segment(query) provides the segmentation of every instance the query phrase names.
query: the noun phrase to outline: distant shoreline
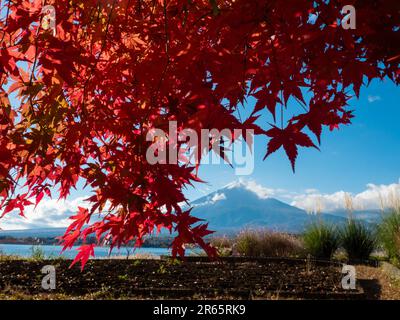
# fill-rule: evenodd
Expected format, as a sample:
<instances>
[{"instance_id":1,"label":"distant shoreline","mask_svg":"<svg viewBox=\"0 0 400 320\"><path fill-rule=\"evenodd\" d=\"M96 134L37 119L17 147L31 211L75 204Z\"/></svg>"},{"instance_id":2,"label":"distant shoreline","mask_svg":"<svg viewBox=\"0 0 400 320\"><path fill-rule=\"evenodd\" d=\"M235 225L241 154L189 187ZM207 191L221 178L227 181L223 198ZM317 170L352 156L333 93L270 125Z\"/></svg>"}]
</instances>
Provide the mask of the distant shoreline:
<instances>
[{"instance_id":1,"label":"distant shoreline","mask_svg":"<svg viewBox=\"0 0 400 320\"><path fill-rule=\"evenodd\" d=\"M44 238L38 237L29 237L19 238L7 236L0 236L0 244L19 245L60 245L59 240L55 237L48 237ZM173 240L173 237L149 237L144 240L144 244L140 247L147 248L169 248ZM87 243L96 243L96 239L91 237L87 239ZM80 245L82 242L77 241L76 245Z\"/></svg>"}]
</instances>

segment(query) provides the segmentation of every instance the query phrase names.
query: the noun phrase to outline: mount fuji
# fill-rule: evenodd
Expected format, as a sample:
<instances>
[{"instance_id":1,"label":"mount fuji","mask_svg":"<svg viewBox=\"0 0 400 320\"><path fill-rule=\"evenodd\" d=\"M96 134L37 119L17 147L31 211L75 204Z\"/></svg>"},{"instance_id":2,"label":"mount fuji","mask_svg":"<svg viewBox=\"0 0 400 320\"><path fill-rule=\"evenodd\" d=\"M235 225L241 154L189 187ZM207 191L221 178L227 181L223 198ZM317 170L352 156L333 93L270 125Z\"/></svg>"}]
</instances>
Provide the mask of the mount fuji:
<instances>
[{"instance_id":1,"label":"mount fuji","mask_svg":"<svg viewBox=\"0 0 400 320\"><path fill-rule=\"evenodd\" d=\"M320 219L326 222L338 225L345 223L347 220L347 214L345 210L334 211L327 213L321 213L319 217L314 214L309 214L304 210L291 205L272 197L274 193L265 188L247 181L241 181L239 180L205 196L193 201L189 203L192 208L192 215L202 219L209 223L209 229L214 231L218 234L232 234L246 228L264 228L280 232L297 233L301 233L307 225ZM17 238L36 237L53 237L60 236L65 233L65 228L38 227L34 229L14 230L0 230L0 237L9 236ZM375 210L365 210L352 213L355 218L367 224L373 224L379 222L380 216L379 212ZM166 230L162 230L161 235L170 235ZM73 215L69 211L68 215Z\"/></svg>"},{"instance_id":2,"label":"mount fuji","mask_svg":"<svg viewBox=\"0 0 400 320\"><path fill-rule=\"evenodd\" d=\"M209 222L209 228L218 232L230 233L245 228L256 228L260 227L278 231L293 233L299 233L303 231L306 225L318 219L317 215L312 215L301 209L256 191L252 190L250 185L245 182L238 181L230 184L220 190L213 192L190 203L193 207L192 214L197 217ZM348 221L345 217L337 215L323 213L320 217L324 221L335 224L340 224Z\"/></svg>"}]
</instances>

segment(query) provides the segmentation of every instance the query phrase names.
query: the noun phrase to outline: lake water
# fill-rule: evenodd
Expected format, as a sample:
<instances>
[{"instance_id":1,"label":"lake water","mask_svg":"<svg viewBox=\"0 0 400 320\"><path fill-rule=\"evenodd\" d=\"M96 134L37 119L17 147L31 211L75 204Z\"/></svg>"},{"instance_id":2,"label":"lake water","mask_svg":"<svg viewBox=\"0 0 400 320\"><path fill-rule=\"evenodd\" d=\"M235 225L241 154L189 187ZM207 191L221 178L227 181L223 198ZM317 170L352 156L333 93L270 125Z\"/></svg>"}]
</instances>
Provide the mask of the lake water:
<instances>
[{"instance_id":1,"label":"lake water","mask_svg":"<svg viewBox=\"0 0 400 320\"><path fill-rule=\"evenodd\" d=\"M0 244L0 253L8 255L15 255L23 257L31 257L33 245ZM130 255L139 254L149 254L157 256L164 255L170 255L171 253L170 249L166 248L138 248L134 250L130 247ZM46 258L55 258L59 256L62 249L62 246L50 245L40 245L33 248L40 248L45 255ZM107 257L109 254L109 247L95 247L95 258L103 257ZM78 252L76 249L79 247L74 247L70 250L66 250L60 255L65 258L74 258ZM111 256L127 256L127 251L124 247L119 250L116 248L112 250Z\"/></svg>"}]
</instances>

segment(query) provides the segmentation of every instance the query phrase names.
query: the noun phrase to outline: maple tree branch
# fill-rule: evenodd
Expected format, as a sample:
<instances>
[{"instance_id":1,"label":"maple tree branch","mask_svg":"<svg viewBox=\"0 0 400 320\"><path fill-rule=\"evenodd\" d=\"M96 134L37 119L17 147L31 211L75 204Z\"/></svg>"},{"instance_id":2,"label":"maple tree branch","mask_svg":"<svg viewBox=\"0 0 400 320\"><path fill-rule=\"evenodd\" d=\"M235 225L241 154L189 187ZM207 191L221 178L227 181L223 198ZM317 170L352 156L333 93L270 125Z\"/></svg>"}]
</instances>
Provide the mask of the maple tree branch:
<instances>
[{"instance_id":1,"label":"maple tree branch","mask_svg":"<svg viewBox=\"0 0 400 320\"><path fill-rule=\"evenodd\" d=\"M298 147L316 147L304 129L320 137L323 126L334 128L349 122L351 115L344 110L348 98L341 93L360 85L363 77L379 79L385 74L399 85L400 80L394 44L385 48L385 42L396 42L397 23L391 9L366 4L366 14L377 14L377 18L359 25L354 38L351 32L344 37L333 28L324 26L323 18L333 21L340 15L330 0L298 0L295 7L285 8L287 1L165 0L133 0L117 1L110 15L112 0L73 1L72 8L59 17L60 35L58 39L42 37L42 27L34 49L38 13L26 14L33 1L18 0L18 5L10 5L10 15L5 35L0 32L1 59L0 72L11 79L7 91L14 91L13 116L6 115L7 128L0 144L1 174L7 193L0 191L0 202L10 195L17 198L10 201L6 213L24 206L42 190L47 176L54 186L60 185L60 198L65 198L81 178L97 193L89 200L89 209L81 209L63 238L64 249L72 246L80 235L97 234L99 238L112 237L112 246L124 245L132 238L140 245L143 237L152 232L153 227L175 229L177 234L172 245L172 256L185 254L184 243L197 243L210 255L215 254L203 239L210 231L193 226L190 210L182 212L178 203L186 199L182 189L199 180L197 162L194 167L182 165L151 166L146 159L146 148L151 142L145 141L147 125L166 129L169 120L176 119L179 128L190 127L197 129L219 125L233 128L242 121L241 108L249 98L257 100L254 110L268 110L274 117L274 123L258 126L253 113L244 123L258 127L256 134L269 136L266 157L282 148L288 156L294 170ZM323 13L314 26L304 25L312 7L317 5ZM222 157L232 146L224 137L212 140ZM85 264L94 248L86 245L82 247L75 261ZM202 149L189 146L191 164L202 157ZM314 95L310 100L302 97L302 89L311 88ZM100 221L90 225L89 219L92 212L101 214ZM28 93L38 116L34 119L29 110ZM291 97L299 99L301 108L284 102ZM59 8L71 6L68 0L57 0ZM33 71L24 69L27 55ZM29 193L18 195L24 182ZM385 19L389 19L387 29L380 28ZM398 0L385 0L394 6ZM64 95L65 102L60 103L59 95ZM15 42L13 49L2 50ZM27 112L31 119L23 119ZM6 90L0 87L0 96ZM27 87L30 79L33 87ZM4 16L0 24L4 27Z\"/></svg>"},{"instance_id":2,"label":"maple tree branch","mask_svg":"<svg viewBox=\"0 0 400 320\"><path fill-rule=\"evenodd\" d=\"M164 18L164 28L166 40L165 47L167 58L167 62L168 64L170 60L169 51L169 37L168 28L167 11L167 0L164 0L163 10Z\"/></svg>"},{"instance_id":3,"label":"maple tree branch","mask_svg":"<svg viewBox=\"0 0 400 320\"><path fill-rule=\"evenodd\" d=\"M29 81L29 87L32 87L34 79L34 75L36 67L38 56L38 39L40 31L40 28L42 24L43 19L43 15L42 14L39 22L39 26L38 24L37 29L35 37L35 45L34 43L35 49L35 54ZM33 98L31 93L30 92L29 97L30 109L34 116L36 113L33 104L32 98Z\"/></svg>"},{"instance_id":4,"label":"maple tree branch","mask_svg":"<svg viewBox=\"0 0 400 320\"><path fill-rule=\"evenodd\" d=\"M210 3L212 8L212 12L214 16L218 15L220 12L220 10L216 1L217 0L209 0Z\"/></svg>"},{"instance_id":5,"label":"maple tree branch","mask_svg":"<svg viewBox=\"0 0 400 320\"><path fill-rule=\"evenodd\" d=\"M7 0L7 8L5 22L5 26L9 25L8 24L8 21L10 9L10 4L11 0ZM1 38L0 42L1 44L4 40L6 33L7 32L3 31L2 40Z\"/></svg>"},{"instance_id":6,"label":"maple tree branch","mask_svg":"<svg viewBox=\"0 0 400 320\"><path fill-rule=\"evenodd\" d=\"M99 53L94 64L89 71L89 75L85 82L83 86L83 95L82 108L85 115L87 112L85 103L86 99L86 89L89 82L93 76L94 72L94 70L97 66L98 63L105 48L107 41L107 40L109 29L110 24L112 16L115 6L117 0L114 0L108 18L106 26L105 35L103 39L102 45Z\"/></svg>"},{"instance_id":7,"label":"maple tree branch","mask_svg":"<svg viewBox=\"0 0 400 320\"><path fill-rule=\"evenodd\" d=\"M11 0L7 0L7 9L6 13L5 26L9 25L8 24L8 21L10 9L10 4ZM2 39L1 37L0 44L3 44L4 38L5 40L6 32L7 31L3 30ZM4 76L4 78L2 78L1 85L2 87L7 78L7 76ZM11 48L11 40L10 42L10 46ZM8 47L6 46L5 48L10 48ZM1 48L0 49L0 50L4 48L5 47ZM1 10L1 5L0 8Z\"/></svg>"},{"instance_id":8,"label":"maple tree branch","mask_svg":"<svg viewBox=\"0 0 400 320\"><path fill-rule=\"evenodd\" d=\"M284 127L284 105L283 100L284 102L283 98L284 99L283 95L283 91L282 90L280 94L281 96L281 102L282 100L281 107L281 129L285 128Z\"/></svg>"},{"instance_id":9,"label":"maple tree branch","mask_svg":"<svg viewBox=\"0 0 400 320\"><path fill-rule=\"evenodd\" d=\"M299 99L296 97L295 98L296 100L299 104L304 110L306 112L308 112L306 105Z\"/></svg>"},{"instance_id":10,"label":"maple tree branch","mask_svg":"<svg viewBox=\"0 0 400 320\"><path fill-rule=\"evenodd\" d=\"M154 95L153 96L153 102L154 104L156 98L160 92L161 90L162 83L164 80L170 63L169 48L169 40L167 16L167 3L166 5L167 0L164 0L163 12L164 16L164 29L166 41L165 46L165 48L167 60L160 78ZM149 108L150 112L151 108Z\"/></svg>"}]
</instances>

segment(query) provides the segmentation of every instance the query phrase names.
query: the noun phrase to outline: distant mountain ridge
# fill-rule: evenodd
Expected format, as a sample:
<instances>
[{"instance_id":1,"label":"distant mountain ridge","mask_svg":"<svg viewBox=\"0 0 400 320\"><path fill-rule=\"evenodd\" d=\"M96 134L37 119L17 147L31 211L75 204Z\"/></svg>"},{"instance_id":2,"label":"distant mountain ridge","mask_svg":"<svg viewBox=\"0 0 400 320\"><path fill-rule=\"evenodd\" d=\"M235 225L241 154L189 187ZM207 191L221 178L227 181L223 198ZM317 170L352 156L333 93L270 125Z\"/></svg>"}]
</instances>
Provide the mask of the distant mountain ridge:
<instances>
[{"instance_id":1,"label":"distant mountain ridge","mask_svg":"<svg viewBox=\"0 0 400 320\"><path fill-rule=\"evenodd\" d=\"M217 231L229 229L235 230L244 228L261 227L277 231L295 233L299 233L303 231L307 224L317 220L317 216L308 214L307 212L301 209L290 205L274 198L266 197L260 197L257 193L252 191L243 183L238 182L229 185L208 195L196 200L190 204L194 207L192 211L193 215L208 221L211 229ZM328 214L322 214L321 218L325 221L336 224L344 223L347 219L345 217Z\"/></svg>"},{"instance_id":2,"label":"distant mountain ridge","mask_svg":"<svg viewBox=\"0 0 400 320\"><path fill-rule=\"evenodd\" d=\"M338 225L346 222L348 218L348 213L344 210L339 210L328 213L322 213L319 217L307 213L306 211L251 189L251 186L243 182L236 182L230 184L223 188L191 202L191 206L193 206L192 214L197 217L209 222L209 228L220 233L233 233L245 228L265 228L276 231L295 233L301 233L309 223L317 221L319 218L326 222ZM37 228L39 229L16 230L6 231L0 229L0 237L5 236L17 238L25 238L29 237L46 238L62 236L67 228ZM381 216L379 210L364 210L353 212L354 218L364 221L368 224L377 223ZM161 235L167 235L170 233L162 232Z\"/></svg>"},{"instance_id":3,"label":"distant mountain ridge","mask_svg":"<svg viewBox=\"0 0 400 320\"><path fill-rule=\"evenodd\" d=\"M66 229L67 228L35 228L35 229L13 230L0 230L0 237L4 237L25 238L54 238L60 236L61 236L65 233Z\"/></svg>"},{"instance_id":4,"label":"distant mountain ridge","mask_svg":"<svg viewBox=\"0 0 400 320\"><path fill-rule=\"evenodd\" d=\"M379 223L382 217L382 210L376 209L368 209L364 210L356 210L353 212L351 214L354 219L365 221L365 222L373 224ZM343 209L344 210L336 210L331 212L331 214L337 216L347 218L349 217L349 213L347 210Z\"/></svg>"}]
</instances>

